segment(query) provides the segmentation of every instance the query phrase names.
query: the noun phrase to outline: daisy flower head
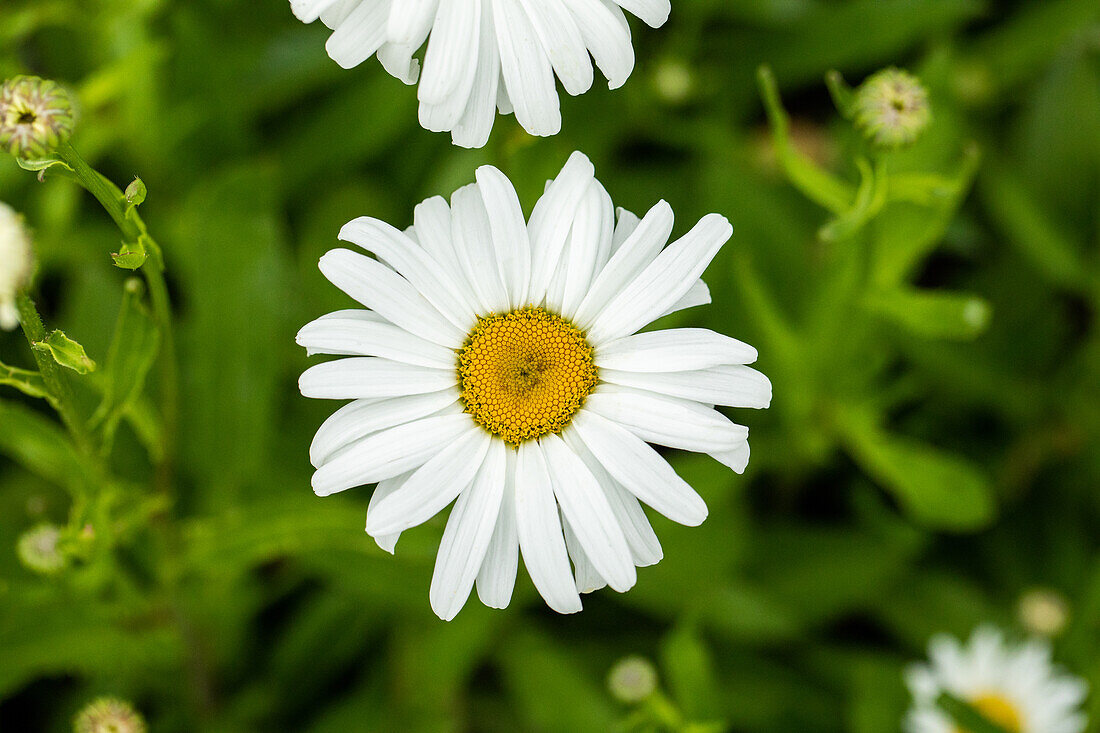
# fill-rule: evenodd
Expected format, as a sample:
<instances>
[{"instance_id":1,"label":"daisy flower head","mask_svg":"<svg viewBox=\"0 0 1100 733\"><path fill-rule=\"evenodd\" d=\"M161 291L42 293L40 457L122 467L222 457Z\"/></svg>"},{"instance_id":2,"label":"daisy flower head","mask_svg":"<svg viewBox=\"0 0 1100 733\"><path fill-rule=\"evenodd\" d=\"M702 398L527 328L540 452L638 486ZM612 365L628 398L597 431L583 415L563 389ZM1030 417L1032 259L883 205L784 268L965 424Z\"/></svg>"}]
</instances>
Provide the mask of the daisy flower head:
<instances>
[{"instance_id":1,"label":"daisy flower head","mask_svg":"<svg viewBox=\"0 0 1100 733\"><path fill-rule=\"evenodd\" d=\"M640 502L682 525L698 525L708 516L704 501L649 444L707 453L739 473L748 462L747 429L730 421L714 405L762 408L770 403L771 384L750 366L758 352L740 341L701 328L637 332L662 315L711 301L700 276L733 231L726 219L714 213L666 248L673 226L673 210L662 200L641 219L614 206L585 155L575 153L525 220L516 192L503 173L488 165L450 199L430 198L416 207L413 227L403 232L372 218L358 218L345 226L339 237L375 255L343 248L328 252L319 261L324 276L367 309L336 312L303 327L297 341L311 352L346 356L308 369L299 381L305 397L352 400L320 427L311 449L314 491L322 497L365 484L378 483L368 509L366 531L391 553L402 531L425 522L454 502L439 549L430 595L433 610L447 621L459 612L474 585L485 605L502 609L510 602L520 554L540 595L559 613L581 611L580 594L608 585L623 593L636 583L636 567L657 564L663 553Z\"/></svg>"},{"instance_id":2,"label":"daisy flower head","mask_svg":"<svg viewBox=\"0 0 1100 733\"><path fill-rule=\"evenodd\" d=\"M915 701L906 719L905 733L968 733L937 707L937 701L944 692L967 702L990 721L1013 733L1083 733L1088 722L1080 707L1087 694L1087 686L1083 681L1062 672L1053 662L1050 644L1039 639L1016 644L1007 641L999 630L986 626L975 631L968 643L962 644L953 637L943 635L933 638L929 646L930 663L912 666L906 673L907 682Z\"/></svg>"},{"instance_id":3,"label":"daisy flower head","mask_svg":"<svg viewBox=\"0 0 1100 733\"><path fill-rule=\"evenodd\" d=\"M514 111L519 123L533 136L550 136L560 132L561 118L555 76L570 95L584 94L594 83L593 61L613 89L623 86L633 70L635 60L626 10L654 28L663 25L670 14L670 0L290 0L293 13L305 23L319 19L333 31L326 45L329 56L345 69L355 67L375 54L387 72L407 84L418 84L420 125L434 132L451 132L454 144L476 149L486 145L498 110L505 115Z\"/></svg>"}]
</instances>

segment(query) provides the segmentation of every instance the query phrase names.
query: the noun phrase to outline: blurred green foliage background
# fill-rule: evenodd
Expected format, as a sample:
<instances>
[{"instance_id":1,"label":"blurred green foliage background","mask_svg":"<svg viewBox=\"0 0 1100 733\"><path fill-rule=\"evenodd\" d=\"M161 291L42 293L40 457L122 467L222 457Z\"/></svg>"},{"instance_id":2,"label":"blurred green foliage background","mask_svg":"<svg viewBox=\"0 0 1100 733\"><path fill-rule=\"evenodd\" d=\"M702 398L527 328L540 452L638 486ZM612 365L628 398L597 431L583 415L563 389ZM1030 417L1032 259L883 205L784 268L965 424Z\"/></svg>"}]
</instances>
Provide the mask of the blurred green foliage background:
<instances>
[{"instance_id":1,"label":"blurred green foliage background","mask_svg":"<svg viewBox=\"0 0 1100 733\"><path fill-rule=\"evenodd\" d=\"M909 701L900 673L938 630L963 635L984 620L1020 630L1018 599L1031 588L1049 588L1066 597L1071 621L1055 642L1057 659L1100 689L1100 3L1086 0L674 0L671 22L656 32L633 23L639 65L625 89L563 98L564 132L538 141L502 117L485 151L463 151L417 126L415 94L372 63L344 72L324 55L325 28L298 24L283 0L5 0L0 8L0 78L29 72L63 81L78 93L83 114L73 144L120 186L139 174L150 190L142 215L164 249L177 310L184 398L177 488L169 505L147 492L152 470L137 434L123 427L111 463L133 487L95 510L89 553L58 577L38 577L18 563L16 537L39 521L70 521L66 442L48 410L8 389L0 398L0 730L61 731L92 696L109 693L134 701L156 731L610 731L627 713L606 690L607 671L622 657L638 653L657 661L665 691L688 719L753 733L895 732ZM752 428L753 462L741 478L705 457L675 456L674 465L707 499L712 517L698 530L654 520L667 556L629 594L595 593L580 616L559 617L545 608L523 573L510 610L493 613L472 600L454 623L438 622L426 599L442 518L405 536L391 559L362 532L369 488L322 500L310 492L307 445L332 406L299 397L295 378L309 363L292 338L301 324L349 302L315 270L343 222L365 213L407 227L415 203L471 181L476 166L492 162L513 178L528 209L574 148L587 152L617 204L641 213L663 196L677 212L679 234L708 211L727 214L738 231L707 273L715 305L675 316L754 343L776 392L771 411L735 415ZM785 97L794 148L856 189L862 142L832 105L822 77L835 67L853 84L887 64L916 71L931 90L934 122L917 147L887 157L893 182L911 189L839 239L822 229L834 215L805 198L782 174L760 99L755 70L769 63ZM106 357L127 274L111 265L119 234L92 199L68 180L42 182L0 158L0 198L25 214L37 237L39 304L52 327L62 328L99 361ZM0 333L0 359L31 367L24 340ZM1100 695L1092 696L1090 731L1100 731Z\"/></svg>"}]
</instances>

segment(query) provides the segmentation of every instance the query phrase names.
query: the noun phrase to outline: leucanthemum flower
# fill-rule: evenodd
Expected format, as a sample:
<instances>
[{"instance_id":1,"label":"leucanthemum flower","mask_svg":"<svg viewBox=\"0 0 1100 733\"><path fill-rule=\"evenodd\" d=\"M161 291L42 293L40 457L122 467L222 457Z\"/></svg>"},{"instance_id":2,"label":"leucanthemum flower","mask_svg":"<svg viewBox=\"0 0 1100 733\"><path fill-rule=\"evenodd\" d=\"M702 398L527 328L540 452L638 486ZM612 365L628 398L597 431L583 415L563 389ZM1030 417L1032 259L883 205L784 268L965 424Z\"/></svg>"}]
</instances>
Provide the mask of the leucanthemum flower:
<instances>
[{"instance_id":1,"label":"leucanthemum flower","mask_svg":"<svg viewBox=\"0 0 1100 733\"><path fill-rule=\"evenodd\" d=\"M949 636L936 636L929 645L930 665L915 665L907 671L907 683L914 697L914 707L906 718L906 733L963 733L949 717L936 706L941 694L948 693L969 703L991 721L1013 733L1082 733L1088 721L1080 709L1087 692L1086 684L1081 680L1063 673L1052 662L1050 645L1045 641L1033 640L1018 644L1008 643L998 629L989 626L977 629L966 646Z\"/></svg>"},{"instance_id":2,"label":"leucanthemum flower","mask_svg":"<svg viewBox=\"0 0 1100 733\"><path fill-rule=\"evenodd\" d=\"M16 302L17 294L27 286L33 272L34 262L30 236L21 217L7 205L0 202L0 330L13 330L19 325L19 318Z\"/></svg>"},{"instance_id":3,"label":"leucanthemum flower","mask_svg":"<svg viewBox=\"0 0 1100 733\"><path fill-rule=\"evenodd\" d=\"M623 85L632 73L635 60L625 9L653 27L663 26L670 13L670 0L418 0L291 0L291 9L301 21L311 23L319 18L334 31L327 43L328 55L344 68L353 68L375 54L387 72L409 85L418 84L419 116L422 127L435 132L450 131L455 145L476 148L486 145L498 109L503 115L514 111L520 124L532 135L549 136L560 131L561 119L555 76L570 95L584 94L594 83L593 59L613 90ZM415 57L426 43L422 62Z\"/></svg>"},{"instance_id":4,"label":"leucanthemum flower","mask_svg":"<svg viewBox=\"0 0 1100 733\"><path fill-rule=\"evenodd\" d=\"M515 190L500 170L486 166L448 202L436 196L416 207L413 227L403 232L372 218L356 219L339 236L378 257L340 248L322 256L319 267L328 279L368 309L332 313L302 328L297 341L311 352L348 356L310 368L299 381L306 397L356 400L334 414L319 430L311 449L314 491L323 497L363 484L378 483L368 509L366 531L391 553L402 531L423 523L454 502L440 547L429 597L438 616L451 620L463 606L475 582L483 603L500 609L510 603L520 552L536 587L550 606L561 613L581 611L580 594L608 585L621 593L635 585L636 567L657 564L663 552L639 501L684 526L701 524L708 514L702 499L649 444L703 452L741 473L748 460L747 429L728 420L714 405L764 408L771 402L768 379L750 367L757 350L731 338L701 328L637 332L662 315L711 301L700 275L733 231L726 219L712 213L667 248L674 213L662 200L641 219L613 206L586 156L576 153L525 220Z\"/></svg>"}]
</instances>

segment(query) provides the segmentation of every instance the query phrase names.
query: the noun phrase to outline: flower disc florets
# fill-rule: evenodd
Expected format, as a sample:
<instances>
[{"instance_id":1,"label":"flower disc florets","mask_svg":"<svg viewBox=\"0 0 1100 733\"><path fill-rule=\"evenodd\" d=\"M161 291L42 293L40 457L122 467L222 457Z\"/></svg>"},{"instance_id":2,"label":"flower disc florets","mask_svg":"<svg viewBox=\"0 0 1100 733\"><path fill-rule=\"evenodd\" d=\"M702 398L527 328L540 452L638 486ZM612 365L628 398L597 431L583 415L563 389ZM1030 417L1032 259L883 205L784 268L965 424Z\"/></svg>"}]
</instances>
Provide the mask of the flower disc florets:
<instances>
[{"instance_id":1,"label":"flower disc florets","mask_svg":"<svg viewBox=\"0 0 1100 733\"><path fill-rule=\"evenodd\" d=\"M593 360L593 351L582 332L565 319L542 308L526 307L505 315L481 317L459 355L459 375L464 407L479 425L513 445L563 430L597 384L598 376Z\"/></svg>"},{"instance_id":2,"label":"flower disc florets","mask_svg":"<svg viewBox=\"0 0 1100 733\"><path fill-rule=\"evenodd\" d=\"M83 709L77 716L74 722L74 733L146 733L147 727L143 718L130 704L116 698L105 697L97 699Z\"/></svg>"},{"instance_id":3,"label":"flower disc florets","mask_svg":"<svg viewBox=\"0 0 1100 733\"><path fill-rule=\"evenodd\" d=\"M856 125L875 146L886 148L896 148L909 145L916 141L931 121L931 113L927 90L915 76L897 68L887 68L869 77L857 91L855 99L854 118Z\"/></svg>"},{"instance_id":4,"label":"flower disc florets","mask_svg":"<svg viewBox=\"0 0 1100 733\"><path fill-rule=\"evenodd\" d=\"M0 89L0 146L17 157L28 159L42 159L71 138L75 123L72 100L68 92L56 82L31 76L17 76L5 82Z\"/></svg>"}]
</instances>

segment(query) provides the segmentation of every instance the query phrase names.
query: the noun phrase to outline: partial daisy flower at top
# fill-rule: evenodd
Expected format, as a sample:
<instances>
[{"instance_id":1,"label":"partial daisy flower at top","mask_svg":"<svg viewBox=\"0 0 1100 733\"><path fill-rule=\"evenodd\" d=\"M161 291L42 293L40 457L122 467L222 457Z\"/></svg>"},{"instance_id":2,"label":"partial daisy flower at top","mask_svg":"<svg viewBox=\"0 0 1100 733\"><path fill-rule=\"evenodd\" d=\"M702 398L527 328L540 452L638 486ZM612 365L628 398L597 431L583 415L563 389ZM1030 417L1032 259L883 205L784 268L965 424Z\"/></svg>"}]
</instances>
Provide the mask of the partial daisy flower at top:
<instances>
[{"instance_id":1,"label":"partial daisy flower at top","mask_svg":"<svg viewBox=\"0 0 1100 733\"><path fill-rule=\"evenodd\" d=\"M344 68L353 68L375 54L387 72L409 85L418 84L420 125L434 132L450 131L455 145L476 149L486 145L498 110L505 115L514 111L520 124L533 136L552 136L561 130L561 118L555 75L570 95L584 94L594 83L593 59L613 90L624 85L636 63L625 9L653 27L664 25L670 13L670 0L290 0L293 13L305 23L319 19L334 31L326 45L329 56ZM422 63L416 56L427 41Z\"/></svg>"},{"instance_id":2,"label":"partial daisy flower at top","mask_svg":"<svg viewBox=\"0 0 1100 733\"><path fill-rule=\"evenodd\" d=\"M686 328L637 333L657 317L711 301L700 275L733 232L725 217L706 215L687 235L665 247L674 226L672 209L662 200L641 219L614 206L586 157L575 152L525 221L516 192L501 171L486 165L448 201L436 196L415 207L414 226L403 232L370 217L346 224L339 237L376 255L338 248L322 256L319 268L330 281L367 308L333 313L302 328L297 341L311 352L347 356L311 368L299 379L303 396L351 401L321 426L311 448L314 492L324 497L357 486L378 483L368 509L366 531L392 553L402 531L422 524L454 502L440 546L430 591L431 608L446 621L458 614L475 584L484 604L501 609L510 603L520 554L535 585L550 607L563 614L581 611L580 594L608 585L623 593L636 583L636 567L657 564L663 552L640 503L683 525L700 525L708 514L704 502L649 443L707 454L740 473L749 461L748 429L730 421L714 405L761 408L769 406L772 386L764 375L747 366L758 357L752 346L708 330Z\"/></svg>"},{"instance_id":3,"label":"partial daisy flower at top","mask_svg":"<svg viewBox=\"0 0 1100 733\"><path fill-rule=\"evenodd\" d=\"M987 626L977 629L966 646L949 636L941 635L932 639L929 646L930 664L915 665L906 672L907 682L914 697L914 705L905 721L905 733L964 733L936 703L941 695L947 693L968 703L990 721L1013 733L1082 733L1088 722L1080 707L1087 694L1087 685L1081 680L1063 673L1052 662L1050 645L1045 641L1033 640L1017 644L1009 643L997 629Z\"/></svg>"}]
</instances>

